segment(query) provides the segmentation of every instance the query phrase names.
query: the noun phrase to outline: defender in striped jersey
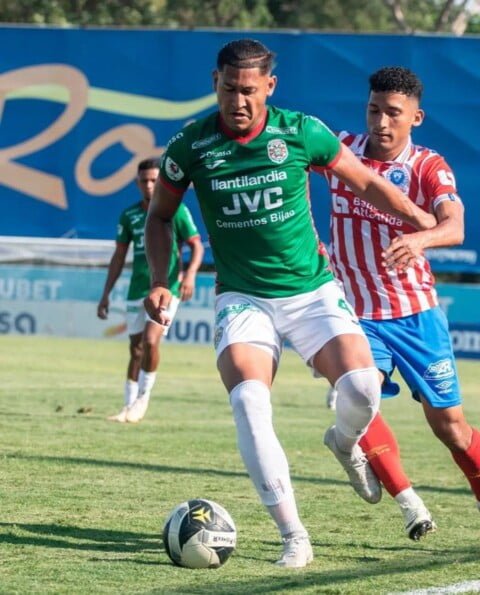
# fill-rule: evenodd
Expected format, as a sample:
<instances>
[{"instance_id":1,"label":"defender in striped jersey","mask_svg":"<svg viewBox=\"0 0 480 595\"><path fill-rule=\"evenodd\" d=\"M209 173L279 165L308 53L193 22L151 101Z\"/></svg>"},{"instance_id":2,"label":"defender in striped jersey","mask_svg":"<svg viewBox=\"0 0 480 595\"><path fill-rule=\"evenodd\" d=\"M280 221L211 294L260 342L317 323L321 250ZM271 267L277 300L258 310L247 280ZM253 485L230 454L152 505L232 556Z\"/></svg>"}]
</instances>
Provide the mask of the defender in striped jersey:
<instances>
[{"instance_id":1,"label":"defender in striped jersey","mask_svg":"<svg viewBox=\"0 0 480 595\"><path fill-rule=\"evenodd\" d=\"M457 245L463 241L463 205L457 193L454 175L443 157L433 150L412 144L411 130L422 123L424 114L419 105L423 86L417 76L406 68L386 67L370 76L370 93L367 110L368 134L358 135L343 132L338 136L364 164L394 184L422 209L435 214L439 224L432 230L417 232L399 218L380 211L360 197L331 171L325 170L332 198L330 251L333 268L343 283L347 298L354 307L369 340L377 367L381 372L386 393L399 390L389 379L396 367L411 390L413 397L421 402L428 422L434 433L447 447L469 482L480 507L480 432L469 425L464 417L456 367L446 319L438 304L433 275L424 253L425 248ZM430 514L414 491L401 466L397 441L378 413L360 443L377 475L387 490L401 506L409 536L415 539L435 527Z\"/></svg>"},{"instance_id":2,"label":"defender in striped jersey","mask_svg":"<svg viewBox=\"0 0 480 595\"><path fill-rule=\"evenodd\" d=\"M337 385L339 392L336 426L328 430L325 438L360 493L372 503L380 498L379 484L359 452L358 441L378 409L380 386L367 341L352 310L328 268L326 258L318 253L318 241L311 216L308 189L308 171L312 164L326 166L365 199L422 228L436 224L434 218L412 204L396 188L361 164L318 118L265 105L268 97L273 93L277 78L271 74L273 54L258 41L245 39L230 42L219 52L214 79L219 111L196 121L172 138L163 157L159 182L147 217L146 230L147 255L152 273L152 290L145 303L150 316L163 323L163 310L171 299L166 275L168 258L158 247L169 241L170 222L189 184L193 182L208 232L217 270L215 341L218 369L230 397L240 453L258 494L277 525L283 542L283 553L277 563L286 568L300 568L311 562L313 555L309 537L298 515L287 460L273 428L270 392L283 344L287 340L308 365Z\"/></svg>"}]
</instances>

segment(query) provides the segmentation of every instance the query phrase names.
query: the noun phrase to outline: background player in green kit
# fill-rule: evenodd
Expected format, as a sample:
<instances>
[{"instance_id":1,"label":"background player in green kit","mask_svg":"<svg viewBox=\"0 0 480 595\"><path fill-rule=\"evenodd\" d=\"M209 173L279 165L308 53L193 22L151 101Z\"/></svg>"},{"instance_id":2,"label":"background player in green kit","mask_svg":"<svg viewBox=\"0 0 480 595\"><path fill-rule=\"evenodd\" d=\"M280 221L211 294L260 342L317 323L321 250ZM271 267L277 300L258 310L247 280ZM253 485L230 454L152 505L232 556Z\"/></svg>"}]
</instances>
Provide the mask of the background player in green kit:
<instances>
[{"instance_id":1,"label":"background player in green kit","mask_svg":"<svg viewBox=\"0 0 480 595\"><path fill-rule=\"evenodd\" d=\"M144 228L147 211L159 173L158 161L154 159L145 159L138 164L136 182L143 199L124 210L119 219L115 250L110 262L104 289L97 310L98 317L105 320L108 315L109 295L124 267L129 245L133 242L133 264L127 299L127 330L130 340L130 356L124 393L124 405L120 413L107 418L111 421L137 423L144 417L155 380L159 359L159 343L162 336L167 334L169 328L150 320L146 315L143 304L143 298L148 294L150 286L150 273L145 255L144 238ZM173 241L174 249L169 251L168 284L173 296L167 314L173 319L180 300L185 301L191 298L195 283L195 276L203 257L203 249L198 231L187 208L182 204L183 208L176 213L173 222ZM180 245L185 242L191 247L191 260L187 269L181 273Z\"/></svg>"},{"instance_id":2,"label":"background player in green kit","mask_svg":"<svg viewBox=\"0 0 480 595\"><path fill-rule=\"evenodd\" d=\"M336 424L326 432L325 440L347 472L354 488L368 501L377 502L382 491L357 443L379 408L380 385L368 343L354 313L328 267L326 257L318 252L318 241L310 210L308 186L309 167L316 164L328 167L360 196L378 207L402 217L416 227L433 227L436 220L413 205L401 192L366 167L317 118L265 105L275 88L276 78L272 73L273 54L256 40L242 39L228 43L219 52L213 78L219 110L190 125L173 137L162 159L161 169L146 224L146 252L152 275L152 289L144 304L152 318L166 324L165 310L171 301L168 286L168 253L159 249L172 241L172 220L189 185L192 181L209 235L217 272L215 343L219 373L230 397L240 453L257 492L278 527L284 550L277 564L287 568L302 568L314 557L308 534L300 519L292 487L287 459L273 429L270 393L283 345L286 339L307 364L338 387Z\"/></svg>"}]
</instances>

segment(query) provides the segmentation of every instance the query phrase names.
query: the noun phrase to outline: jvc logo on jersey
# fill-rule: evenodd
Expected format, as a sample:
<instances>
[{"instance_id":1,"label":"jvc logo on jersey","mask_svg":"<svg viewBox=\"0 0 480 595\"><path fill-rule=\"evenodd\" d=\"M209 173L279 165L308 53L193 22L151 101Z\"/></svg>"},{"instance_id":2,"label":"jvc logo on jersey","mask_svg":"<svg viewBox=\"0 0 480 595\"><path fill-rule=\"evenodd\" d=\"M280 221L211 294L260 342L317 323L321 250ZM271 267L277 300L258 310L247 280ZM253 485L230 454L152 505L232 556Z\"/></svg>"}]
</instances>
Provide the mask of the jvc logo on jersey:
<instances>
[{"instance_id":1,"label":"jvc logo on jersey","mask_svg":"<svg viewBox=\"0 0 480 595\"><path fill-rule=\"evenodd\" d=\"M282 196L282 187L274 187L255 191L252 196L246 192L234 193L232 196L232 201L233 205L230 207L224 206L222 210L225 215L240 215L243 209L241 205L244 205L250 213L256 213L261 206L267 210L276 209L283 205L283 198L277 198Z\"/></svg>"},{"instance_id":2,"label":"jvc logo on jersey","mask_svg":"<svg viewBox=\"0 0 480 595\"><path fill-rule=\"evenodd\" d=\"M451 359L444 359L429 365L424 374L424 379L437 380L448 378L451 378L455 373Z\"/></svg>"}]
</instances>

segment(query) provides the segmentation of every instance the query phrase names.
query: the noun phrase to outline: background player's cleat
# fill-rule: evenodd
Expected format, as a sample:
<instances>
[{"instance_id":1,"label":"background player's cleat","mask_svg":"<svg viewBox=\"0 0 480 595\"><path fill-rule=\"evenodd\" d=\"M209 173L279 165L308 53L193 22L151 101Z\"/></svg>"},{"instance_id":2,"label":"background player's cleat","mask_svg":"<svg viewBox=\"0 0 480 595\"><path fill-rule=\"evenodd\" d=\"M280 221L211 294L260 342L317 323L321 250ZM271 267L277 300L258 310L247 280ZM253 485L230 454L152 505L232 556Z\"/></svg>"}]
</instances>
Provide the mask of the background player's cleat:
<instances>
[{"instance_id":1,"label":"background player's cleat","mask_svg":"<svg viewBox=\"0 0 480 595\"><path fill-rule=\"evenodd\" d=\"M338 393L336 389L332 387L330 387L327 393L326 398L326 404L328 409L332 410L336 410L336 402Z\"/></svg>"},{"instance_id":2,"label":"background player's cleat","mask_svg":"<svg viewBox=\"0 0 480 595\"><path fill-rule=\"evenodd\" d=\"M110 421L122 423L126 423L127 419L127 413L128 409L125 405L120 412L118 414L107 417L107 420Z\"/></svg>"},{"instance_id":3,"label":"background player's cleat","mask_svg":"<svg viewBox=\"0 0 480 595\"><path fill-rule=\"evenodd\" d=\"M405 526L405 530L409 538L415 541L417 541L428 534L435 531L437 527L433 520L429 511L423 504L414 507L406 506L400 506L404 518Z\"/></svg>"},{"instance_id":4,"label":"background player's cleat","mask_svg":"<svg viewBox=\"0 0 480 595\"><path fill-rule=\"evenodd\" d=\"M309 564L313 559L313 552L309 538L307 535L297 536L293 535L290 537L286 537L282 538L283 544L283 553L280 559L276 561L276 565L285 568L302 568Z\"/></svg>"},{"instance_id":5,"label":"background player's cleat","mask_svg":"<svg viewBox=\"0 0 480 595\"><path fill-rule=\"evenodd\" d=\"M130 423L137 423L141 421L145 415L148 407L149 401L146 397L138 397L128 409L126 416L126 421Z\"/></svg>"},{"instance_id":6,"label":"background player's cleat","mask_svg":"<svg viewBox=\"0 0 480 595\"><path fill-rule=\"evenodd\" d=\"M350 454L342 451L338 447L335 438L335 426L331 426L324 435L324 444L330 449L346 471L352 486L359 496L369 503L374 504L380 501L382 493L381 485L370 466L366 456L358 444L356 444Z\"/></svg>"}]
</instances>

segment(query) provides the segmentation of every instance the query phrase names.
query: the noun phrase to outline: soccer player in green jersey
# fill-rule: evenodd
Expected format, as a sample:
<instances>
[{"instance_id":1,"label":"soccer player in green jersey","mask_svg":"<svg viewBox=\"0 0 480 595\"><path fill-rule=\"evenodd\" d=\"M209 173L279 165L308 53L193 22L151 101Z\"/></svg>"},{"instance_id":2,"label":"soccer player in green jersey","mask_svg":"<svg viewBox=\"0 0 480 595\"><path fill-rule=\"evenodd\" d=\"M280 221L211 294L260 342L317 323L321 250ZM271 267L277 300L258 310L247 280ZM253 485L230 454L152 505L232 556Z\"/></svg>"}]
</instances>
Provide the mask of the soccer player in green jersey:
<instances>
[{"instance_id":1,"label":"soccer player in green jersey","mask_svg":"<svg viewBox=\"0 0 480 595\"><path fill-rule=\"evenodd\" d=\"M130 355L124 392L124 405L120 413L109 417L109 421L137 423L143 418L147 410L151 393L156 377L156 371L160 360L159 341L168 333L168 326L162 325L149 319L143 305L143 299L148 294L150 286L150 274L145 254L144 237L145 220L155 184L159 174L159 165L156 159L145 159L138 164L136 182L143 199L124 210L120 216L116 241L116 247L110 262L102 296L98 304L97 313L99 318L106 319L108 315L109 295L124 267L129 245L133 243L133 264L127 299L127 330L130 341ZM174 250L169 249L168 272L168 285L173 297L167 310L171 321L174 317L180 300L185 301L191 298L194 290L196 273L202 261L204 252L199 233L186 206L182 205L182 209L178 211L173 219L173 240ZM191 249L191 259L188 267L183 273L180 269L181 261L179 249L182 243L186 243Z\"/></svg>"},{"instance_id":2,"label":"soccer player in green jersey","mask_svg":"<svg viewBox=\"0 0 480 595\"><path fill-rule=\"evenodd\" d=\"M144 304L151 318L166 324L165 311L171 300L168 284L168 252L159 249L172 241L172 219L189 184L193 183L209 235L217 273L215 340L219 373L229 395L237 433L238 447L252 482L278 528L283 542L283 552L276 564L288 568L304 567L314 558L308 534L298 515L286 457L273 428L270 393L284 342L288 341L305 363L338 387L336 425L329 429L324 438L348 474L353 487L368 501L377 502L382 490L357 442L378 410L381 388L366 337L328 266L325 255L320 254L309 202L308 179L310 165L326 165L362 198L420 228L434 227L435 219L414 206L398 189L363 165L318 118L266 105L275 88L276 78L272 73L273 54L262 44L249 38L230 42L220 50L213 76L219 110L189 125L172 138L163 157L160 172L146 224L146 251L152 274L152 289Z\"/></svg>"}]
</instances>

